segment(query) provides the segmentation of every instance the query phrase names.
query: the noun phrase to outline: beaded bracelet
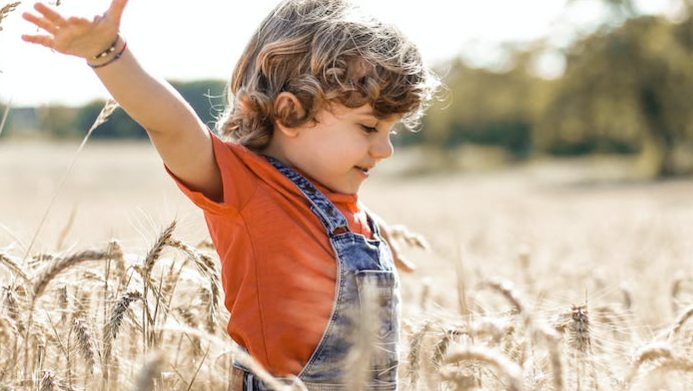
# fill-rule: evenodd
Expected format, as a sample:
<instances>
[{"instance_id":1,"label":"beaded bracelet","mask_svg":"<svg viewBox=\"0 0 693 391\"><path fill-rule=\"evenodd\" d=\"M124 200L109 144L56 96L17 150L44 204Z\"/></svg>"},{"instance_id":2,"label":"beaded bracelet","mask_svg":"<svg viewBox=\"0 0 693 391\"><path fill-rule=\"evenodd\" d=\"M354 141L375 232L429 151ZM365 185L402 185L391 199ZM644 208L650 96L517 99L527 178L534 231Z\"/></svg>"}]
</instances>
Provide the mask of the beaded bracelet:
<instances>
[{"instance_id":1,"label":"beaded bracelet","mask_svg":"<svg viewBox=\"0 0 693 391\"><path fill-rule=\"evenodd\" d=\"M126 49L127 47L127 43L126 41L122 49L110 60L103 64L97 65L92 65L87 63L90 67L94 69L104 67L112 63L120 58Z\"/></svg>"},{"instance_id":2,"label":"beaded bracelet","mask_svg":"<svg viewBox=\"0 0 693 391\"><path fill-rule=\"evenodd\" d=\"M116 38L109 48L104 51L101 53L93 57L92 60L97 60L101 58L105 57L114 51L120 38L119 34L117 34Z\"/></svg>"}]
</instances>

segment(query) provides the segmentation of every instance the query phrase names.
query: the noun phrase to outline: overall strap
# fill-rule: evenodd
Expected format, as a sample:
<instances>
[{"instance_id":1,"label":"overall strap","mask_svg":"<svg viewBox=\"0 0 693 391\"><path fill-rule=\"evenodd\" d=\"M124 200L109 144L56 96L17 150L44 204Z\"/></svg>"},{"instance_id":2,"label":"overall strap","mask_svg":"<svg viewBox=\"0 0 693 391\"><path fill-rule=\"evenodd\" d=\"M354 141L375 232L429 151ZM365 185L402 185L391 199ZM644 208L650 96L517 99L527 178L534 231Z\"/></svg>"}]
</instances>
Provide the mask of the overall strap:
<instances>
[{"instance_id":1,"label":"overall strap","mask_svg":"<svg viewBox=\"0 0 693 391\"><path fill-rule=\"evenodd\" d=\"M311 209L320 219L327 230L333 235L337 233L349 231L347 220L328 198L321 192L308 180L290 167L280 161L269 156L262 155L267 160L285 176L294 183L301 192L310 202L312 206Z\"/></svg>"}]
</instances>

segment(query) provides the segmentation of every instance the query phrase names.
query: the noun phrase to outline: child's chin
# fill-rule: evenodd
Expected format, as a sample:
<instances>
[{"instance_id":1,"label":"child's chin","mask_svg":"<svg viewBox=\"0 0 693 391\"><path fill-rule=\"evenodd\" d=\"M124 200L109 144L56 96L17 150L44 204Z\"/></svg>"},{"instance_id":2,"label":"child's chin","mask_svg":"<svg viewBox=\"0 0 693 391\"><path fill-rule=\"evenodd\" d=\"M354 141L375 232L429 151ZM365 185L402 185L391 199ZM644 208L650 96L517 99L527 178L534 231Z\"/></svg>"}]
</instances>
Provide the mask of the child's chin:
<instances>
[{"instance_id":1,"label":"child's chin","mask_svg":"<svg viewBox=\"0 0 693 391\"><path fill-rule=\"evenodd\" d=\"M360 187L360 185L353 185L351 186L341 186L331 189L333 192L348 195L353 195L357 194Z\"/></svg>"}]
</instances>

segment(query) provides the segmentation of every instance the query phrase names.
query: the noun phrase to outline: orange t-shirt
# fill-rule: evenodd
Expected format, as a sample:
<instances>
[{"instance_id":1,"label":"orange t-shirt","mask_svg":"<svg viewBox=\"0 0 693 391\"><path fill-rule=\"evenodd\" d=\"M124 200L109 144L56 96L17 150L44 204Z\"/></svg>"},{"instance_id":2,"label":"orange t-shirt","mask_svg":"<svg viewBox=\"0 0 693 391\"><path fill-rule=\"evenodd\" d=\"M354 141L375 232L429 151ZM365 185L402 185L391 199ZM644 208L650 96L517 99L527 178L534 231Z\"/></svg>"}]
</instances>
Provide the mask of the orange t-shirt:
<instances>
[{"instance_id":1,"label":"orange t-shirt","mask_svg":"<svg viewBox=\"0 0 693 391\"><path fill-rule=\"evenodd\" d=\"M293 183L261 156L238 144L224 142L212 134L214 155L222 174L224 202L217 203L185 185L166 168L181 190L203 211L211 237L222 262L222 284L225 294L225 305L231 315L227 330L230 336L275 376L297 375L308 361L321 339L333 308L337 270L335 254L325 230L318 218L310 209L310 203ZM318 188L345 215L351 231L372 238L365 211L359 204L357 195L349 195L332 192L294 168Z\"/></svg>"}]
</instances>

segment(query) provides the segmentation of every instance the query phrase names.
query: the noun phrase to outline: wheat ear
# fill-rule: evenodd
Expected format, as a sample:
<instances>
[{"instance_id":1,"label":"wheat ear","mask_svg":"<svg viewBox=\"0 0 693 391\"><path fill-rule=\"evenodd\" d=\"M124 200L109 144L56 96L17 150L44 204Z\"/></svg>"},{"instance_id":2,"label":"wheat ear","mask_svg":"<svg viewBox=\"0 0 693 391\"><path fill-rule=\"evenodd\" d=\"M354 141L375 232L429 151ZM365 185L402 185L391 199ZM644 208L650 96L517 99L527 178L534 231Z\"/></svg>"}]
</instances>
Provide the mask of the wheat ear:
<instances>
[{"instance_id":1,"label":"wheat ear","mask_svg":"<svg viewBox=\"0 0 693 391\"><path fill-rule=\"evenodd\" d=\"M156 261L159 259L161 252L166 244L170 239L177 224L175 219L160 235L155 243L149 251L143 263L143 267L146 277L149 277L154 266Z\"/></svg>"},{"instance_id":2,"label":"wheat ear","mask_svg":"<svg viewBox=\"0 0 693 391\"><path fill-rule=\"evenodd\" d=\"M643 363L659 359L670 359L674 357L670 346L667 344L656 342L646 345L637 352L636 357L632 365L629 373L625 380L627 386L626 389L629 389L632 381L638 372Z\"/></svg>"},{"instance_id":3,"label":"wheat ear","mask_svg":"<svg viewBox=\"0 0 693 391\"><path fill-rule=\"evenodd\" d=\"M209 282L211 295L208 310L208 317L206 325L208 331L213 334L215 330L220 295L219 276L213 261L210 257L197 251L190 246L178 240L168 238L167 245L177 249L184 253L194 264L203 277L207 278Z\"/></svg>"},{"instance_id":4,"label":"wheat ear","mask_svg":"<svg viewBox=\"0 0 693 391\"><path fill-rule=\"evenodd\" d=\"M39 385L39 391L61 391L65 389L65 388L57 379L53 371L49 370L41 370L41 377Z\"/></svg>"},{"instance_id":5,"label":"wheat ear","mask_svg":"<svg viewBox=\"0 0 693 391\"><path fill-rule=\"evenodd\" d=\"M152 358L148 360L144 367L139 372L133 391L151 391L154 387L154 379L158 377L164 365L164 359L163 355L157 352Z\"/></svg>"},{"instance_id":6,"label":"wheat ear","mask_svg":"<svg viewBox=\"0 0 693 391\"><path fill-rule=\"evenodd\" d=\"M118 275L119 285L118 289L124 289L128 279L127 274L126 264L123 251L120 243L116 240L110 240L107 251L110 253L112 258L115 262L116 267L116 271Z\"/></svg>"},{"instance_id":7,"label":"wheat ear","mask_svg":"<svg viewBox=\"0 0 693 391\"><path fill-rule=\"evenodd\" d=\"M44 224L50 212L76 161L76 158L84 147L89 137L94 129L106 121L108 118L118 106L117 102L113 99L109 99L102 110L94 123L87 133L74 155L73 155L67 170L63 175L43 215L38 227L35 232L29 245L27 246L25 254L22 261L23 262L27 259Z\"/></svg>"},{"instance_id":8,"label":"wheat ear","mask_svg":"<svg viewBox=\"0 0 693 391\"><path fill-rule=\"evenodd\" d=\"M41 272L39 274L33 286L33 296L32 301L35 302L44 292L49 283L60 273L80 263L87 261L96 261L109 259L109 252L88 250L63 258L56 259Z\"/></svg>"},{"instance_id":9,"label":"wheat ear","mask_svg":"<svg viewBox=\"0 0 693 391\"><path fill-rule=\"evenodd\" d=\"M0 264L4 266L13 273L17 276L21 278L25 283L29 284L30 282L28 277L21 269L17 263L5 254L0 253Z\"/></svg>"},{"instance_id":10,"label":"wheat ear","mask_svg":"<svg viewBox=\"0 0 693 391\"><path fill-rule=\"evenodd\" d=\"M416 389L417 384L419 379L421 359L421 351L423 344L423 340L430 329L432 324L430 320L426 320L420 328L414 332L410 338L408 359L409 363L409 369L408 373L409 377L409 384L411 389Z\"/></svg>"},{"instance_id":11,"label":"wheat ear","mask_svg":"<svg viewBox=\"0 0 693 391\"><path fill-rule=\"evenodd\" d=\"M675 337L679 332L683 326L692 315L693 317L693 305L691 305L682 312L668 336L669 339Z\"/></svg>"},{"instance_id":12,"label":"wheat ear","mask_svg":"<svg viewBox=\"0 0 693 391\"><path fill-rule=\"evenodd\" d=\"M94 355L94 343L91 331L88 324L82 319L75 319L73 326L73 330L76 336L80 352L81 352L87 364L90 373L93 374L95 364Z\"/></svg>"},{"instance_id":13,"label":"wheat ear","mask_svg":"<svg viewBox=\"0 0 693 391\"><path fill-rule=\"evenodd\" d=\"M1 25L3 19L11 12L15 10L18 5L22 3L20 2L13 2L15 3L11 3L4 6L0 9L0 23ZM4 30L3 29L0 25L0 31ZM0 127L0 133L1 131L2 127L1 129Z\"/></svg>"},{"instance_id":14,"label":"wheat ear","mask_svg":"<svg viewBox=\"0 0 693 391\"><path fill-rule=\"evenodd\" d=\"M507 382L508 389L512 391L518 391L521 389L522 371L518 365L500 353L486 348L474 346L466 346L453 349L446 354L443 360L444 364L454 364L465 361L471 360L475 360L485 364L493 368L500 378L504 378Z\"/></svg>"}]
</instances>

